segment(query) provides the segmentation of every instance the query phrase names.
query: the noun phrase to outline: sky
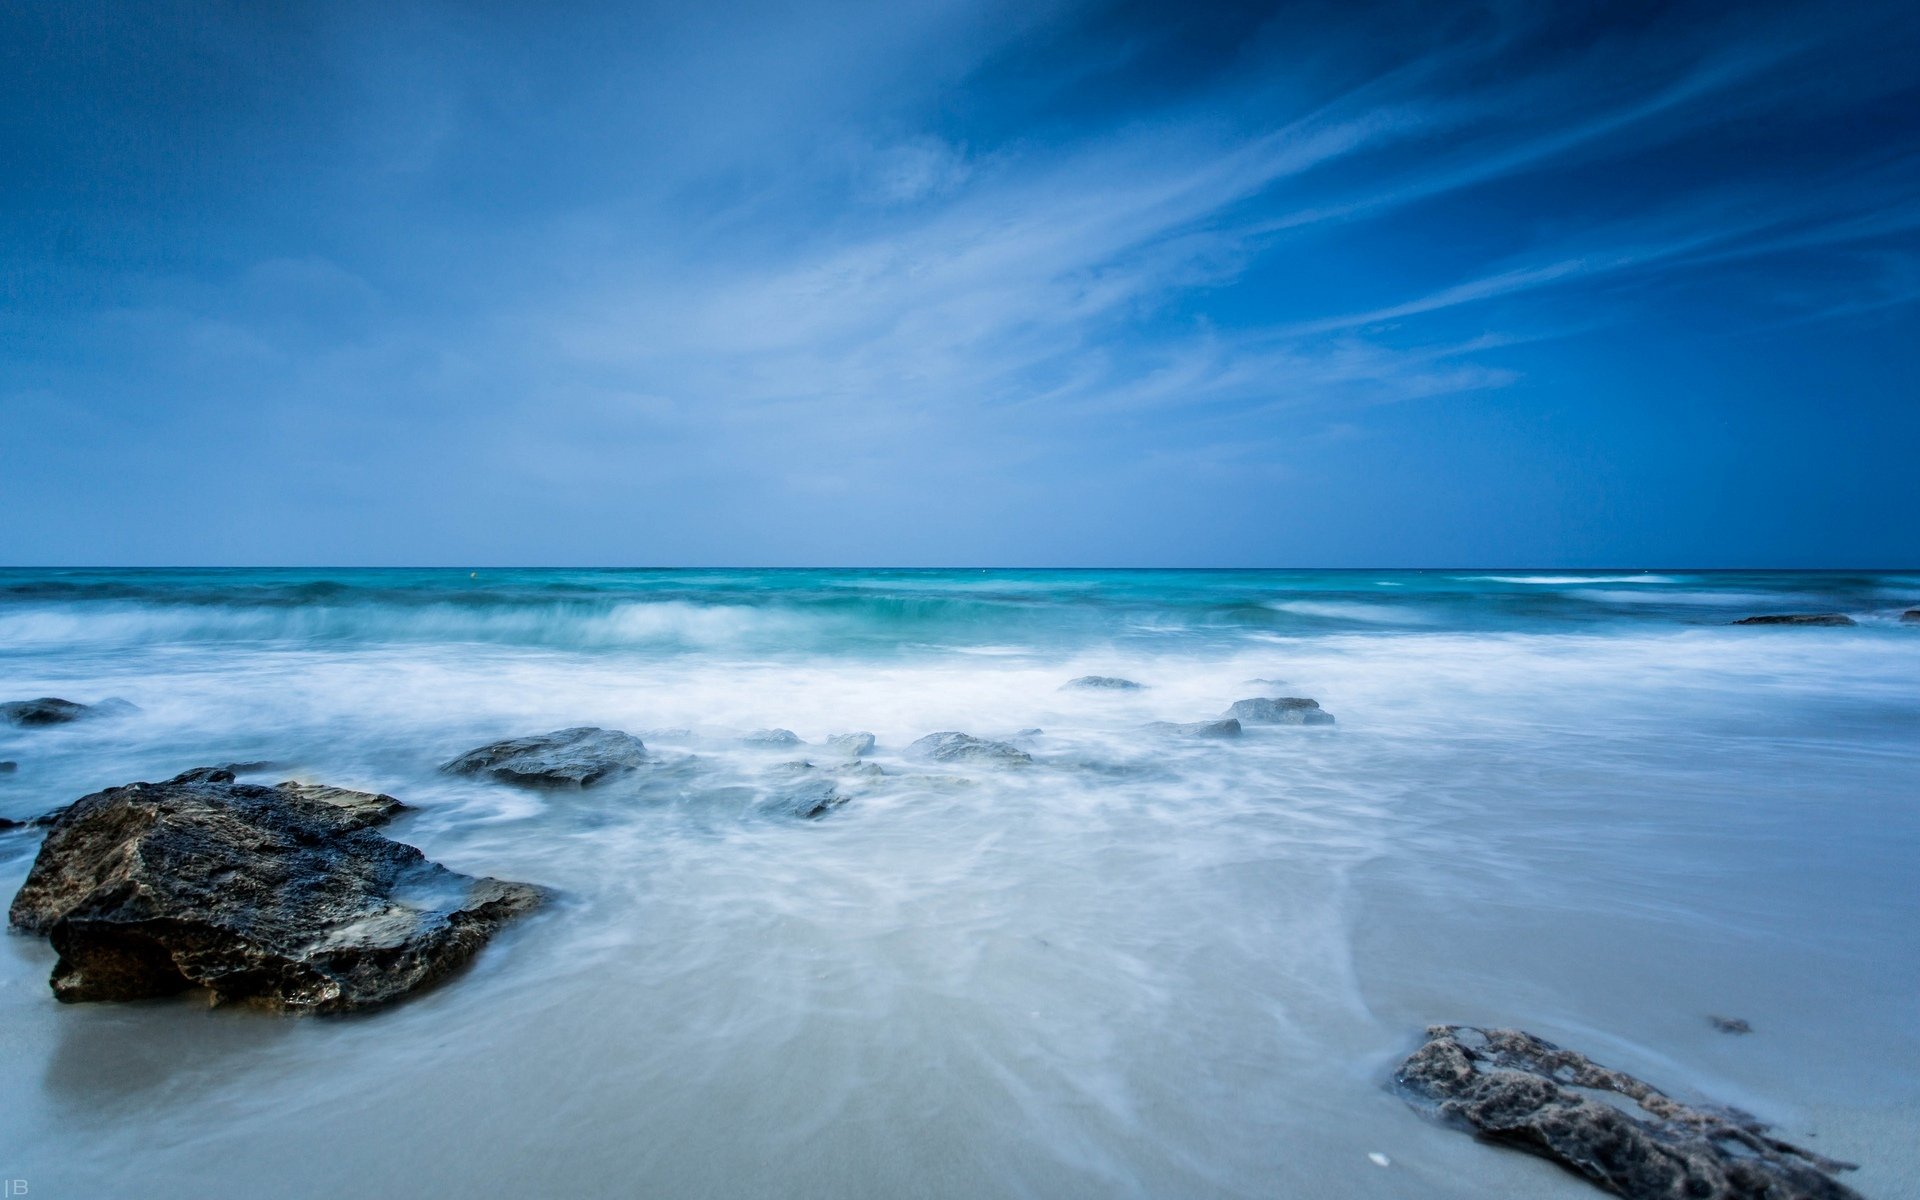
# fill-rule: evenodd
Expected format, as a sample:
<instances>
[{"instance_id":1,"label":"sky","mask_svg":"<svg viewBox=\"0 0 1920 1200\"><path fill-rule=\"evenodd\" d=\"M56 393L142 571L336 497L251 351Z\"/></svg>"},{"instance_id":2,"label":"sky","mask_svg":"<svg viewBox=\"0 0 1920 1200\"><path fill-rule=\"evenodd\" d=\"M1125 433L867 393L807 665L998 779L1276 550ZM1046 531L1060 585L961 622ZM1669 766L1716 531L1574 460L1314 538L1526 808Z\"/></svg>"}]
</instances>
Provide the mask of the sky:
<instances>
[{"instance_id":1,"label":"sky","mask_svg":"<svg viewBox=\"0 0 1920 1200\"><path fill-rule=\"evenodd\" d=\"M0 6L0 560L35 565L1920 566L1920 11L1906 3L1075 3L1058 0L789 0L783 3L37 2Z\"/></svg>"}]
</instances>

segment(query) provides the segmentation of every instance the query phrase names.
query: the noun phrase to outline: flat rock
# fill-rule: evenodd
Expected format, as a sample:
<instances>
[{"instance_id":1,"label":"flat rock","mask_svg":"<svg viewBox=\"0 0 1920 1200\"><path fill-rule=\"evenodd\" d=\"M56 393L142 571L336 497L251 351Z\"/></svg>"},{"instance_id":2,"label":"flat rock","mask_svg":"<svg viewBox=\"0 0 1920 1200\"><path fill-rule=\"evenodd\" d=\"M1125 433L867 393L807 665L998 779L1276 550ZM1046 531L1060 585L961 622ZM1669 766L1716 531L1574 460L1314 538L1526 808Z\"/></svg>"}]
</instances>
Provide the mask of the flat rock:
<instances>
[{"instance_id":1,"label":"flat rock","mask_svg":"<svg viewBox=\"0 0 1920 1200\"><path fill-rule=\"evenodd\" d=\"M1075 678L1063 685L1062 690L1071 689L1102 690L1141 690L1143 685L1134 681L1118 677L1090 675Z\"/></svg>"},{"instance_id":2,"label":"flat rock","mask_svg":"<svg viewBox=\"0 0 1920 1200\"><path fill-rule=\"evenodd\" d=\"M1324 711L1316 700L1299 697L1246 698L1234 703L1226 713L1222 714L1223 718L1234 718L1246 724L1332 724L1336 720L1331 714Z\"/></svg>"},{"instance_id":3,"label":"flat rock","mask_svg":"<svg viewBox=\"0 0 1920 1200\"><path fill-rule=\"evenodd\" d=\"M277 788L235 783L230 773L202 770L162 783L138 783L94 793L68 806L54 822L9 913L14 930L47 936L59 955L50 984L61 1001L132 1000L206 987L216 1004L237 1003L292 1012L341 1012L387 1003L439 981L465 964L506 921L535 907L545 894L535 886L455 873L369 828L365 805L344 805L318 798L316 785Z\"/></svg>"},{"instance_id":4,"label":"flat rock","mask_svg":"<svg viewBox=\"0 0 1920 1200\"><path fill-rule=\"evenodd\" d=\"M1243 731L1241 722L1233 717L1209 721L1185 723L1159 721L1150 723L1143 727L1148 731L1165 735L1202 738L1235 738L1241 736Z\"/></svg>"},{"instance_id":5,"label":"flat rock","mask_svg":"<svg viewBox=\"0 0 1920 1200\"><path fill-rule=\"evenodd\" d=\"M1752 616L1734 621L1734 625L1851 626L1857 624L1850 616L1838 613L1818 614L1771 614Z\"/></svg>"},{"instance_id":6,"label":"flat rock","mask_svg":"<svg viewBox=\"0 0 1920 1200\"><path fill-rule=\"evenodd\" d=\"M803 744L803 740L790 730L779 728L751 731L739 740L746 746L774 748L784 748Z\"/></svg>"},{"instance_id":7,"label":"flat rock","mask_svg":"<svg viewBox=\"0 0 1920 1200\"><path fill-rule=\"evenodd\" d=\"M575 727L541 735L500 741L476 748L441 766L443 772L459 775L484 776L524 786L586 787L637 769L649 762L645 745L640 739L622 731L585 727Z\"/></svg>"},{"instance_id":8,"label":"flat rock","mask_svg":"<svg viewBox=\"0 0 1920 1200\"><path fill-rule=\"evenodd\" d=\"M913 742L907 751L916 757L942 763L973 762L1002 765L1026 765L1033 761L1028 753L1008 743L977 738L961 732L945 731L927 735Z\"/></svg>"},{"instance_id":9,"label":"flat rock","mask_svg":"<svg viewBox=\"0 0 1920 1200\"><path fill-rule=\"evenodd\" d=\"M849 758L859 758L872 751L876 744L875 735L862 730L829 736L825 741L826 748Z\"/></svg>"},{"instance_id":10,"label":"flat rock","mask_svg":"<svg viewBox=\"0 0 1920 1200\"><path fill-rule=\"evenodd\" d=\"M1738 1110L1685 1106L1642 1081L1519 1030L1440 1025L1427 1029L1428 1041L1400 1066L1394 1083L1411 1102L1486 1139L1545 1156L1614 1194L1636 1200L1861 1200L1832 1175L1851 1168L1767 1135L1765 1126Z\"/></svg>"},{"instance_id":11,"label":"flat rock","mask_svg":"<svg viewBox=\"0 0 1920 1200\"><path fill-rule=\"evenodd\" d=\"M123 715L137 710L131 703L116 698L89 705L54 697L41 697L37 699L0 703L0 722L25 727L33 727L63 724L90 718Z\"/></svg>"},{"instance_id":12,"label":"flat rock","mask_svg":"<svg viewBox=\"0 0 1920 1200\"><path fill-rule=\"evenodd\" d=\"M361 827L371 827L384 824L402 812L409 810L409 806L389 795L288 780L276 785L281 792L304 799L329 804L340 810L343 815Z\"/></svg>"}]
</instances>

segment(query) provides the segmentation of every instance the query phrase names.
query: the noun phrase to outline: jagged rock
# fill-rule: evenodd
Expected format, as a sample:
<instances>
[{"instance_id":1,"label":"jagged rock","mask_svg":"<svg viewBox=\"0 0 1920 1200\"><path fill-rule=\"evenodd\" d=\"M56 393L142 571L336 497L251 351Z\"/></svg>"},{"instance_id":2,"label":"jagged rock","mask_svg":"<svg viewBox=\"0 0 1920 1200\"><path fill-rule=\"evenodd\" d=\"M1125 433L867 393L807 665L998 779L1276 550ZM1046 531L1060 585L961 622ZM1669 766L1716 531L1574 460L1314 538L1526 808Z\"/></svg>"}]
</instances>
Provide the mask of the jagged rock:
<instances>
[{"instance_id":1,"label":"jagged rock","mask_svg":"<svg viewBox=\"0 0 1920 1200\"><path fill-rule=\"evenodd\" d=\"M441 980L466 963L503 923L537 906L544 893L532 885L459 875L369 828L365 805L342 806L316 797L315 789L239 785L228 772L202 770L161 783L138 783L94 793L70 805L54 822L9 915L15 930L48 936L59 956L50 983L62 1001L139 999L204 986L215 1003L244 1003L281 1011L338 1012L387 1003Z\"/></svg>"},{"instance_id":2,"label":"jagged rock","mask_svg":"<svg viewBox=\"0 0 1920 1200\"><path fill-rule=\"evenodd\" d=\"M1734 625L1851 626L1857 623L1845 614L1833 613L1819 614L1773 614L1752 616L1734 621Z\"/></svg>"},{"instance_id":3,"label":"jagged rock","mask_svg":"<svg viewBox=\"0 0 1920 1200\"><path fill-rule=\"evenodd\" d=\"M1487 1139L1539 1154L1630 1200L1861 1200L1831 1176L1850 1167L1768 1136L1764 1125L1742 1112L1682 1105L1640 1080L1518 1030L1441 1025L1427 1029L1428 1041L1401 1065L1394 1082L1412 1102Z\"/></svg>"},{"instance_id":4,"label":"jagged rock","mask_svg":"<svg viewBox=\"0 0 1920 1200\"><path fill-rule=\"evenodd\" d=\"M1187 723L1179 723L1160 721L1150 723L1143 728L1154 733L1187 737L1210 738L1234 738L1242 735L1242 723L1233 717L1218 720Z\"/></svg>"},{"instance_id":5,"label":"jagged rock","mask_svg":"<svg viewBox=\"0 0 1920 1200\"><path fill-rule=\"evenodd\" d=\"M1233 718L1249 724L1332 724L1336 718L1324 711L1316 700L1298 697L1280 697L1276 698L1253 698L1236 701L1223 716Z\"/></svg>"},{"instance_id":6,"label":"jagged rock","mask_svg":"<svg viewBox=\"0 0 1920 1200\"><path fill-rule=\"evenodd\" d=\"M961 762L975 762L1004 765L1022 765L1032 763L1029 753L1007 743L977 738L961 732L945 731L927 735L910 744L908 751L914 756L942 763Z\"/></svg>"},{"instance_id":7,"label":"jagged rock","mask_svg":"<svg viewBox=\"0 0 1920 1200\"><path fill-rule=\"evenodd\" d=\"M863 731L856 731L830 736L825 741L825 747L848 758L859 758L873 750L876 740L873 734Z\"/></svg>"},{"instance_id":8,"label":"jagged rock","mask_svg":"<svg viewBox=\"0 0 1920 1200\"><path fill-rule=\"evenodd\" d=\"M803 740L790 730L778 728L751 731L740 739L743 745L768 748L784 748L803 744Z\"/></svg>"},{"instance_id":9,"label":"jagged rock","mask_svg":"<svg viewBox=\"0 0 1920 1200\"><path fill-rule=\"evenodd\" d=\"M1089 675L1075 678L1063 685L1062 690L1071 689L1104 690L1141 690L1144 686L1134 681L1117 677Z\"/></svg>"},{"instance_id":10,"label":"jagged rock","mask_svg":"<svg viewBox=\"0 0 1920 1200\"><path fill-rule=\"evenodd\" d=\"M136 707L123 699L109 699L94 705L89 705L54 697L42 697L37 699L0 703L0 721L21 727L34 727L68 723L82 719L120 715L136 711Z\"/></svg>"},{"instance_id":11,"label":"jagged rock","mask_svg":"<svg viewBox=\"0 0 1920 1200\"><path fill-rule=\"evenodd\" d=\"M622 731L585 727L576 727L536 736L499 741L474 749L441 766L443 772L461 775L486 775L506 782L530 786L587 787L646 765L649 761L643 741Z\"/></svg>"}]
</instances>

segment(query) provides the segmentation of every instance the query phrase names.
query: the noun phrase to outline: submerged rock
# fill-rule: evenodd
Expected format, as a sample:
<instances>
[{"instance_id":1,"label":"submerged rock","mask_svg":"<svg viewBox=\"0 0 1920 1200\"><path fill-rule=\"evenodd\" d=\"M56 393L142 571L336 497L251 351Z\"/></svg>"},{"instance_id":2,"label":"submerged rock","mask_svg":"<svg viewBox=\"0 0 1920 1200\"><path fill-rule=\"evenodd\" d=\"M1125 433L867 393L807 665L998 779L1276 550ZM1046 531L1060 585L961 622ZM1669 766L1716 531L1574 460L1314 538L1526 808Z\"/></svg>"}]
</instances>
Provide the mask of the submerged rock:
<instances>
[{"instance_id":1,"label":"submerged rock","mask_svg":"<svg viewBox=\"0 0 1920 1200\"><path fill-rule=\"evenodd\" d=\"M122 699L108 699L92 706L55 697L42 697L37 699L0 703L0 721L21 727L34 727L68 723L82 719L120 715L136 711L135 706Z\"/></svg>"},{"instance_id":2,"label":"submerged rock","mask_svg":"<svg viewBox=\"0 0 1920 1200\"><path fill-rule=\"evenodd\" d=\"M1740 1018L1731 1018L1719 1015L1710 1015L1708 1019L1714 1028L1720 1032L1732 1034L1747 1034L1752 1032L1752 1028L1749 1022Z\"/></svg>"},{"instance_id":3,"label":"submerged rock","mask_svg":"<svg viewBox=\"0 0 1920 1200\"><path fill-rule=\"evenodd\" d=\"M1323 710L1316 700L1298 697L1279 697L1275 698L1252 698L1236 701L1224 715L1249 724L1332 724L1336 718Z\"/></svg>"},{"instance_id":4,"label":"submerged rock","mask_svg":"<svg viewBox=\"0 0 1920 1200\"><path fill-rule=\"evenodd\" d=\"M816 819L847 803L849 797L840 790L834 777L818 770L810 763L784 764L783 773L790 777L775 785L762 806L771 811L804 819Z\"/></svg>"},{"instance_id":5,"label":"submerged rock","mask_svg":"<svg viewBox=\"0 0 1920 1200\"><path fill-rule=\"evenodd\" d=\"M790 730L779 728L752 731L740 739L744 745L759 747L778 748L790 747L803 744L803 740Z\"/></svg>"},{"instance_id":6,"label":"submerged rock","mask_svg":"<svg viewBox=\"0 0 1920 1200\"><path fill-rule=\"evenodd\" d=\"M1852 626L1857 623L1850 617L1839 613L1818 614L1773 614L1752 616L1734 621L1734 625Z\"/></svg>"},{"instance_id":7,"label":"submerged rock","mask_svg":"<svg viewBox=\"0 0 1920 1200\"><path fill-rule=\"evenodd\" d=\"M825 741L825 746L829 749L850 758L859 758L872 751L876 743L875 735L865 731L856 731L830 736Z\"/></svg>"},{"instance_id":8,"label":"submerged rock","mask_svg":"<svg viewBox=\"0 0 1920 1200\"><path fill-rule=\"evenodd\" d=\"M1117 677L1089 675L1075 678L1064 684L1062 689L1117 690L1141 690L1143 685L1134 681Z\"/></svg>"},{"instance_id":9,"label":"submerged rock","mask_svg":"<svg viewBox=\"0 0 1920 1200\"><path fill-rule=\"evenodd\" d=\"M1908 609L1902 614L1901 621L1904 623L1920 623L1920 608Z\"/></svg>"},{"instance_id":10,"label":"submerged rock","mask_svg":"<svg viewBox=\"0 0 1920 1200\"><path fill-rule=\"evenodd\" d=\"M575 727L541 735L500 741L477 748L441 766L440 771L460 775L484 775L506 782L530 786L587 787L612 777L632 771L650 762L643 741L625 732L589 727Z\"/></svg>"},{"instance_id":11,"label":"submerged rock","mask_svg":"<svg viewBox=\"0 0 1920 1200\"><path fill-rule=\"evenodd\" d=\"M18 765L15 761L8 760L6 761L0 761L0 774L10 774L17 771Z\"/></svg>"},{"instance_id":12,"label":"submerged rock","mask_svg":"<svg viewBox=\"0 0 1920 1200\"><path fill-rule=\"evenodd\" d=\"M1241 721L1230 717L1211 721L1180 723L1160 721L1150 723L1143 727L1149 731L1161 734L1187 737L1210 738L1235 738L1241 736L1243 731Z\"/></svg>"},{"instance_id":13,"label":"submerged rock","mask_svg":"<svg viewBox=\"0 0 1920 1200\"><path fill-rule=\"evenodd\" d=\"M908 752L917 757L943 763L962 762L975 762L1004 765L1026 765L1034 761L1027 752L1007 743L977 738L961 732L947 731L926 735L908 746Z\"/></svg>"},{"instance_id":14,"label":"submerged rock","mask_svg":"<svg viewBox=\"0 0 1920 1200\"><path fill-rule=\"evenodd\" d=\"M339 804L319 795L345 791L298 784L293 789L237 784L228 772L202 770L161 783L138 783L94 793L70 805L55 821L9 913L13 929L47 936L60 956L49 982L62 1001L131 1000L205 987L216 1003L244 1003L281 1011L338 1012L387 1003L441 980L469 961L503 923L537 906L544 893L536 886L457 874L367 827L376 819L365 803Z\"/></svg>"},{"instance_id":15,"label":"submerged rock","mask_svg":"<svg viewBox=\"0 0 1920 1200\"><path fill-rule=\"evenodd\" d=\"M1639 1200L1859 1200L1858 1194L1832 1178L1833 1173L1852 1168L1766 1135L1766 1126L1736 1110L1689 1107L1636 1078L1607 1068L1520 1030L1430 1026L1427 1043L1401 1064L1394 1081L1409 1100L1484 1137L1547 1157L1617 1195Z\"/></svg>"}]
</instances>

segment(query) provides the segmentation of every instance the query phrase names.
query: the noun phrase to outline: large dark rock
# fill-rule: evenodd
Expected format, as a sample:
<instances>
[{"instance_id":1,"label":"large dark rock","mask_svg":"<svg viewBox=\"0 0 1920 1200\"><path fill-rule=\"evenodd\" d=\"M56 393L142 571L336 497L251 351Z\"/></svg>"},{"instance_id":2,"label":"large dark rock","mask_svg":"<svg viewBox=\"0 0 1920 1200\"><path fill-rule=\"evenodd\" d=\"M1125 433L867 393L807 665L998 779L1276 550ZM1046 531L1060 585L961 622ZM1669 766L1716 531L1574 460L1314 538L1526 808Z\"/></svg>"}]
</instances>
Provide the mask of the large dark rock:
<instances>
[{"instance_id":1,"label":"large dark rock","mask_svg":"<svg viewBox=\"0 0 1920 1200\"><path fill-rule=\"evenodd\" d=\"M1772 614L1751 616L1734 621L1734 625L1851 626L1857 624L1852 618L1844 614L1834 613L1818 614Z\"/></svg>"},{"instance_id":2,"label":"large dark rock","mask_svg":"<svg viewBox=\"0 0 1920 1200\"><path fill-rule=\"evenodd\" d=\"M1226 713L1222 714L1223 718L1234 718L1246 724L1332 724L1336 718L1324 711L1316 700L1298 697L1279 697L1275 698L1251 698L1235 702Z\"/></svg>"},{"instance_id":3,"label":"large dark rock","mask_svg":"<svg viewBox=\"0 0 1920 1200\"><path fill-rule=\"evenodd\" d=\"M1243 729L1240 721L1232 717L1212 721L1181 723L1161 721L1150 723L1144 727L1148 731L1160 734L1185 737L1210 738L1235 738L1242 735Z\"/></svg>"},{"instance_id":4,"label":"large dark rock","mask_svg":"<svg viewBox=\"0 0 1920 1200\"><path fill-rule=\"evenodd\" d=\"M1090 676L1076 677L1063 685L1063 689L1112 690L1140 690L1144 687L1140 683L1120 677L1098 676Z\"/></svg>"},{"instance_id":5,"label":"large dark rock","mask_svg":"<svg viewBox=\"0 0 1920 1200\"><path fill-rule=\"evenodd\" d=\"M129 702L119 699L109 699L92 706L54 697L42 697L38 699L0 703L0 721L17 726L30 727L64 724L87 718L121 715L138 710Z\"/></svg>"},{"instance_id":6,"label":"large dark rock","mask_svg":"<svg viewBox=\"0 0 1920 1200\"><path fill-rule=\"evenodd\" d=\"M1904 611L1901 618L1903 623L1920 623L1920 608L1915 608Z\"/></svg>"},{"instance_id":7,"label":"large dark rock","mask_svg":"<svg viewBox=\"0 0 1920 1200\"><path fill-rule=\"evenodd\" d=\"M626 732L592 727L575 727L541 735L500 741L474 749L443 765L440 770L452 774L485 776L520 785L555 787L586 787L637 769L649 762L644 742Z\"/></svg>"},{"instance_id":8,"label":"large dark rock","mask_svg":"<svg viewBox=\"0 0 1920 1200\"><path fill-rule=\"evenodd\" d=\"M0 774L10 774L16 772L19 765L15 762L10 760L0 761Z\"/></svg>"},{"instance_id":9,"label":"large dark rock","mask_svg":"<svg viewBox=\"0 0 1920 1200\"><path fill-rule=\"evenodd\" d=\"M1026 765L1033 761L1027 752L1007 743L982 739L960 732L946 731L926 735L908 746L908 752L917 757L941 763L974 762L1001 765Z\"/></svg>"},{"instance_id":10,"label":"large dark rock","mask_svg":"<svg viewBox=\"0 0 1920 1200\"><path fill-rule=\"evenodd\" d=\"M532 885L459 875L369 828L375 817L366 794L301 785L279 788L234 783L230 772L214 770L105 790L77 800L55 820L9 913L14 929L48 936L59 956L50 984L62 1001L131 1000L204 987L216 1003L243 1003L282 1011L339 1012L390 1002L442 979L469 961L503 923L537 905L544 893ZM348 803L335 803L322 794L345 794Z\"/></svg>"},{"instance_id":11,"label":"large dark rock","mask_svg":"<svg viewBox=\"0 0 1920 1200\"><path fill-rule=\"evenodd\" d=\"M1859 1200L1858 1194L1831 1176L1850 1167L1768 1136L1764 1125L1737 1110L1693 1107L1679 1103L1644 1082L1518 1030L1433 1025L1426 1044L1404 1061L1394 1081L1409 1100L1490 1140L1546 1156L1609 1191L1632 1200Z\"/></svg>"}]
</instances>

